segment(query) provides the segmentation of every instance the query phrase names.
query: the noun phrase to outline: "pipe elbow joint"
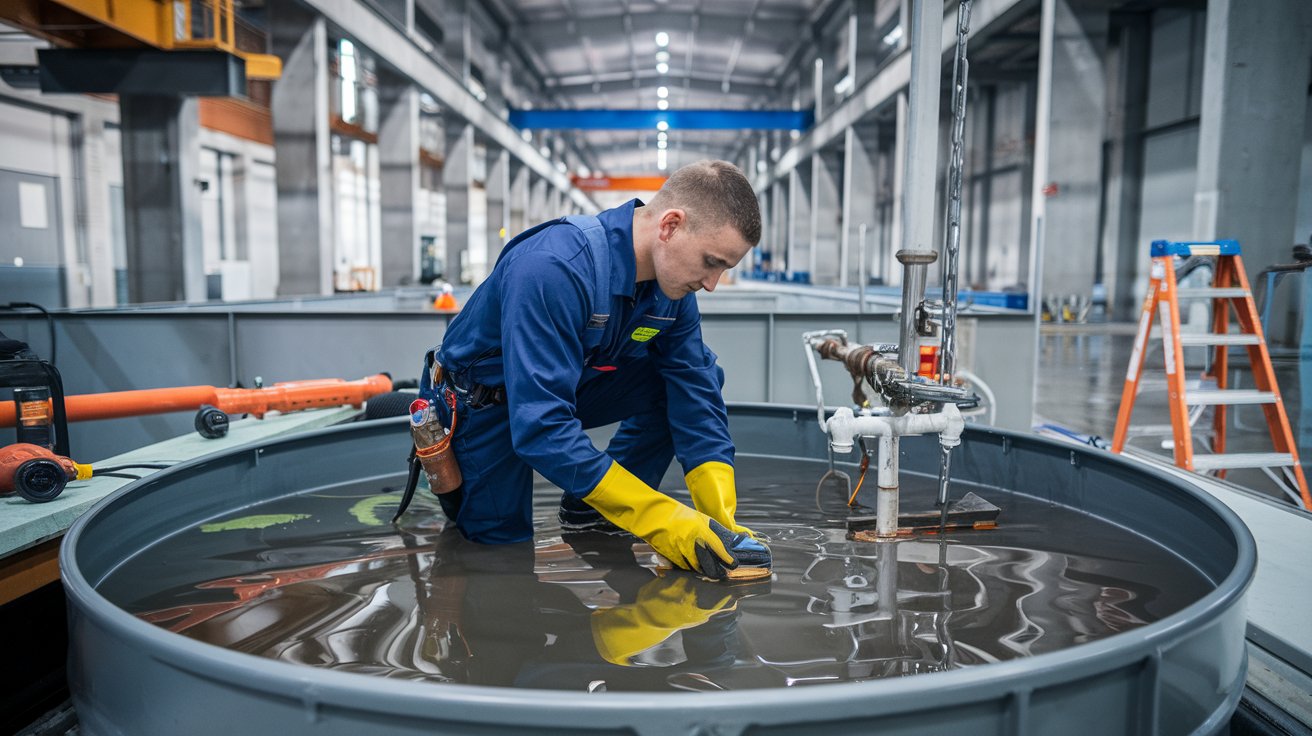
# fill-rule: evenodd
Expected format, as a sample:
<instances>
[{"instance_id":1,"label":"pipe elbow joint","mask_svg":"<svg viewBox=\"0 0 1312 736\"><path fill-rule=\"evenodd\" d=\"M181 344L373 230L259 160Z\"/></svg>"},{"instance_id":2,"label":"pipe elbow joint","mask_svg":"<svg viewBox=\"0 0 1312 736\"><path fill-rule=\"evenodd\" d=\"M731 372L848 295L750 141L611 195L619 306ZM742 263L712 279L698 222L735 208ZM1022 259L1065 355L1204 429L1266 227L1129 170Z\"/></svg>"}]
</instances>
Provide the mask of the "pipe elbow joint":
<instances>
[{"instance_id":1,"label":"pipe elbow joint","mask_svg":"<svg viewBox=\"0 0 1312 736\"><path fill-rule=\"evenodd\" d=\"M961 436L964 431L964 420L957 406L952 403L946 403L943 407L942 413L946 422L944 429L939 433L940 445L948 450L961 444Z\"/></svg>"},{"instance_id":2,"label":"pipe elbow joint","mask_svg":"<svg viewBox=\"0 0 1312 736\"><path fill-rule=\"evenodd\" d=\"M855 417L851 409L847 407L841 407L826 421L826 427L831 449L835 452L844 454L849 453L853 450L856 430L855 423Z\"/></svg>"}]
</instances>

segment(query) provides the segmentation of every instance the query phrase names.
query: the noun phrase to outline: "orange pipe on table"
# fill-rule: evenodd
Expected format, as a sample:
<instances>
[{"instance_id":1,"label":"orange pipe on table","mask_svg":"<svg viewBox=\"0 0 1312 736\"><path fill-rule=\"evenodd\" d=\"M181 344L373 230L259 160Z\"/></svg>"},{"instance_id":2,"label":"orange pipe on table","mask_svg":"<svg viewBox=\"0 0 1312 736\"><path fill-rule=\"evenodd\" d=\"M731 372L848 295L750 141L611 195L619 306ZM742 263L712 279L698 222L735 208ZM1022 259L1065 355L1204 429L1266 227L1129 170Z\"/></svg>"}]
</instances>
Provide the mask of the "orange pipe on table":
<instances>
[{"instance_id":1,"label":"orange pipe on table","mask_svg":"<svg viewBox=\"0 0 1312 736\"><path fill-rule=\"evenodd\" d=\"M229 414L249 414L259 417L270 411L284 412L349 405L360 407L369 397L392 390L392 382L386 375L379 374L355 381L347 381L340 379L315 379L277 383L269 387L253 389L237 389L208 386L195 386L153 389L70 396L65 399L66 416L69 422L117 418L194 410L205 404L212 405ZM15 426L16 414L13 402L0 402L0 427Z\"/></svg>"}]
</instances>

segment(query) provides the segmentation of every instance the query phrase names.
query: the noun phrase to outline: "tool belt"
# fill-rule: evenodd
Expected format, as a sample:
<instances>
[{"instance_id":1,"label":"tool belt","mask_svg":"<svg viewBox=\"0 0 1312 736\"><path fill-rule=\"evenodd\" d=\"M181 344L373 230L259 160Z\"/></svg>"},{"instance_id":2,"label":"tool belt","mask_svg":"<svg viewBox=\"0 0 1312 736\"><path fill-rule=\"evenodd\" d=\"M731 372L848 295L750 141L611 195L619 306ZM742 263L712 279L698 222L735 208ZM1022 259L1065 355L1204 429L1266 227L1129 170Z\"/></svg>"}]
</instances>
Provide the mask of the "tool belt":
<instances>
[{"instance_id":1,"label":"tool belt","mask_svg":"<svg viewBox=\"0 0 1312 736\"><path fill-rule=\"evenodd\" d=\"M434 388L434 393L442 387L448 388L454 393L470 408L477 409L506 403L505 386L492 387L476 383L460 385L450 373L445 372L442 366L436 359L436 348L426 354L425 382L421 382L421 395L424 394L424 383Z\"/></svg>"},{"instance_id":2,"label":"tool belt","mask_svg":"<svg viewBox=\"0 0 1312 736\"><path fill-rule=\"evenodd\" d=\"M472 388L466 390L458 386L448 378L447 384L470 408L475 409L506 403L505 386L491 387L480 384L472 384Z\"/></svg>"}]
</instances>

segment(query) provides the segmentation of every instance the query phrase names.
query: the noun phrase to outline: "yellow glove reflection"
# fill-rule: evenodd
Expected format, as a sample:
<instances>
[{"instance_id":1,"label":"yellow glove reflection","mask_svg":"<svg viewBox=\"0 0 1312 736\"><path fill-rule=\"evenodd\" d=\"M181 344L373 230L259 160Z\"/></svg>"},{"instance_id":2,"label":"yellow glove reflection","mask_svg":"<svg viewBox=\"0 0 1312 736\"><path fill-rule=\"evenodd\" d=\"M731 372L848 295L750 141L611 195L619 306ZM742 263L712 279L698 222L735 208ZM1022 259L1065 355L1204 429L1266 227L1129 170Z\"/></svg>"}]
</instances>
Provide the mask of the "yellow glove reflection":
<instances>
[{"instance_id":1,"label":"yellow glove reflection","mask_svg":"<svg viewBox=\"0 0 1312 736\"><path fill-rule=\"evenodd\" d=\"M593 612L591 620L594 643L599 654L613 664L628 666L634 656L666 640L677 631L700 625L720 611L731 610L737 604L734 596L713 585L699 584L688 575L670 575L656 578L641 587L635 602ZM698 601L698 590L711 594Z\"/></svg>"}]
</instances>

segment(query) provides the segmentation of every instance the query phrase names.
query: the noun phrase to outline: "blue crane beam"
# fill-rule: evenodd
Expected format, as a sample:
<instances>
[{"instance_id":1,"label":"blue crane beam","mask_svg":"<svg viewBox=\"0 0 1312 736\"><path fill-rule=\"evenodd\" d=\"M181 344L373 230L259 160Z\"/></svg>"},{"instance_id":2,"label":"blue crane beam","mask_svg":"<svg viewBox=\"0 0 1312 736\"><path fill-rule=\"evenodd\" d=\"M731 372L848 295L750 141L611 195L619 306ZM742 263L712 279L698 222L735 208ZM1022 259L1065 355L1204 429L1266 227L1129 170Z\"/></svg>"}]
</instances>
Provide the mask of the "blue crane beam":
<instances>
[{"instance_id":1,"label":"blue crane beam","mask_svg":"<svg viewBox=\"0 0 1312 736\"><path fill-rule=\"evenodd\" d=\"M509 124L521 129L634 130L654 130L664 121L670 130L807 130L814 122L814 113L810 110L720 110L710 109L688 110L580 109L576 110L510 110Z\"/></svg>"}]
</instances>

